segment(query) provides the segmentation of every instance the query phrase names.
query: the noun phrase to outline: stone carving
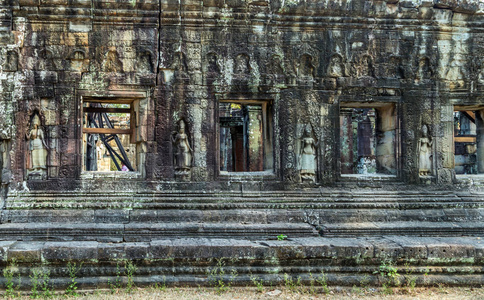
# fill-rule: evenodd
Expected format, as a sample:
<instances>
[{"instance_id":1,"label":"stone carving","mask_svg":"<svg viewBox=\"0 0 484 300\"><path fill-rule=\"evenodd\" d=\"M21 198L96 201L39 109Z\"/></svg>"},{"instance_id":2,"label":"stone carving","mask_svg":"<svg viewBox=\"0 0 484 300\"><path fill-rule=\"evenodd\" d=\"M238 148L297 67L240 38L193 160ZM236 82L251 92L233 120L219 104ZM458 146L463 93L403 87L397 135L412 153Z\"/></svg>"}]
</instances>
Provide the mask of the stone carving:
<instances>
[{"instance_id":1,"label":"stone carving","mask_svg":"<svg viewBox=\"0 0 484 300\"><path fill-rule=\"evenodd\" d=\"M301 56L300 61L298 68L298 74L299 76L308 77L314 77L314 73L315 67L313 62L313 58L310 54L305 54Z\"/></svg>"},{"instance_id":2,"label":"stone carving","mask_svg":"<svg viewBox=\"0 0 484 300\"><path fill-rule=\"evenodd\" d=\"M54 70L53 55L52 51L45 49L44 49L39 52L38 57L37 67L36 69L40 71L49 71Z\"/></svg>"},{"instance_id":3,"label":"stone carving","mask_svg":"<svg viewBox=\"0 0 484 300\"><path fill-rule=\"evenodd\" d=\"M207 67L207 71L210 73L216 74L220 73L221 70L216 53L212 52L207 54L207 63L208 61Z\"/></svg>"},{"instance_id":4,"label":"stone carving","mask_svg":"<svg viewBox=\"0 0 484 300\"><path fill-rule=\"evenodd\" d=\"M375 72L372 60L372 57L369 55L363 55L360 60L358 65L357 66L357 73L358 77L375 77Z\"/></svg>"},{"instance_id":5,"label":"stone carving","mask_svg":"<svg viewBox=\"0 0 484 300\"><path fill-rule=\"evenodd\" d=\"M34 113L31 120L31 124L29 129L26 134L26 138L28 141L28 146L29 152L27 168L27 176L32 175L37 175L43 178L45 177L47 169L46 164L48 151L48 147L45 141L44 136L44 132L41 127L41 122L38 113Z\"/></svg>"},{"instance_id":6,"label":"stone carving","mask_svg":"<svg viewBox=\"0 0 484 300\"><path fill-rule=\"evenodd\" d=\"M328 70L328 74L329 76L334 78L343 77L345 73L345 70L342 57L338 54L334 54L331 58Z\"/></svg>"},{"instance_id":7,"label":"stone carving","mask_svg":"<svg viewBox=\"0 0 484 300\"><path fill-rule=\"evenodd\" d=\"M316 151L317 147L317 143L313 137L312 132L311 126L307 125L305 129L304 133L301 139L300 164L300 170L301 180L304 182L315 182L316 177L317 161L317 153Z\"/></svg>"},{"instance_id":8,"label":"stone carving","mask_svg":"<svg viewBox=\"0 0 484 300\"><path fill-rule=\"evenodd\" d=\"M172 141L174 145L174 161L175 171L176 175L189 175L190 170L192 165L192 157L193 151L190 145L187 134L185 130L186 125L184 120L180 120L178 123L178 132L174 132L172 137Z\"/></svg>"},{"instance_id":9,"label":"stone carving","mask_svg":"<svg viewBox=\"0 0 484 300\"><path fill-rule=\"evenodd\" d=\"M284 71L282 65L282 60L280 56L278 55L273 55L270 60L267 67L267 73L275 75L279 75L284 74Z\"/></svg>"},{"instance_id":10,"label":"stone carving","mask_svg":"<svg viewBox=\"0 0 484 300\"><path fill-rule=\"evenodd\" d=\"M240 54L236 57L234 67L234 73L237 74L241 75L246 74L250 74L250 70L249 57L245 54Z\"/></svg>"},{"instance_id":11,"label":"stone carving","mask_svg":"<svg viewBox=\"0 0 484 300\"><path fill-rule=\"evenodd\" d=\"M433 71L430 62L430 60L426 57L423 58L419 60L418 68L416 76L416 80L419 81L427 79L430 79L433 75Z\"/></svg>"},{"instance_id":12,"label":"stone carving","mask_svg":"<svg viewBox=\"0 0 484 300\"><path fill-rule=\"evenodd\" d=\"M76 71L81 72L83 71L83 65L86 55L84 51L85 50L83 50L78 49L74 51L71 56L71 68Z\"/></svg>"},{"instance_id":13,"label":"stone carving","mask_svg":"<svg viewBox=\"0 0 484 300\"><path fill-rule=\"evenodd\" d=\"M171 69L173 70L174 77L177 79L181 79L183 80L188 79L188 69L187 58L184 52L180 51L175 52L175 53L173 57L173 61L171 65Z\"/></svg>"},{"instance_id":14,"label":"stone carving","mask_svg":"<svg viewBox=\"0 0 484 300\"><path fill-rule=\"evenodd\" d=\"M122 72L123 67L121 62L116 51L109 51L106 55L105 63L104 68L105 72Z\"/></svg>"},{"instance_id":15,"label":"stone carving","mask_svg":"<svg viewBox=\"0 0 484 300\"><path fill-rule=\"evenodd\" d=\"M153 54L148 50L141 50L139 56L139 62L138 71L141 73L152 73L154 70L154 68L152 60Z\"/></svg>"},{"instance_id":16,"label":"stone carving","mask_svg":"<svg viewBox=\"0 0 484 300\"><path fill-rule=\"evenodd\" d=\"M17 71L18 67L18 56L17 52L12 50L13 51L8 51L6 57L6 61L3 69L5 70L3 71Z\"/></svg>"},{"instance_id":17,"label":"stone carving","mask_svg":"<svg viewBox=\"0 0 484 300\"><path fill-rule=\"evenodd\" d=\"M428 135L428 127L425 123L422 127L422 136L419 140L418 144L419 160L419 176L427 176L431 174L432 166L431 160L432 154L432 142Z\"/></svg>"}]
</instances>

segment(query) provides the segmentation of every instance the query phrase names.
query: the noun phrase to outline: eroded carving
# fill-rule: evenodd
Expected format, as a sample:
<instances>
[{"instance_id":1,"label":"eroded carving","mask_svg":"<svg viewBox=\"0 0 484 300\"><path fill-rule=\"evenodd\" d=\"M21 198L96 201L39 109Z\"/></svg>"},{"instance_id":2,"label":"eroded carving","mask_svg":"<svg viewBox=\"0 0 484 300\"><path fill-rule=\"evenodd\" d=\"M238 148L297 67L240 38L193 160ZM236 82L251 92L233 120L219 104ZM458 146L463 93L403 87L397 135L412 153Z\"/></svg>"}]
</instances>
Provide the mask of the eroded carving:
<instances>
[{"instance_id":1,"label":"eroded carving","mask_svg":"<svg viewBox=\"0 0 484 300\"><path fill-rule=\"evenodd\" d=\"M310 125L307 125L305 129L304 133L301 139L300 164L300 174L302 182L316 182L317 158L317 153L316 151L318 143L315 140L312 133L312 129Z\"/></svg>"},{"instance_id":2,"label":"eroded carving","mask_svg":"<svg viewBox=\"0 0 484 300\"><path fill-rule=\"evenodd\" d=\"M120 60L116 51L109 51L106 55L106 57L104 67L104 71L107 72L122 72L123 66L121 60Z\"/></svg>"},{"instance_id":3,"label":"eroded carving","mask_svg":"<svg viewBox=\"0 0 484 300\"><path fill-rule=\"evenodd\" d=\"M27 175L29 178L32 177L45 179L47 170L47 164L46 166L48 151L48 147L45 141L44 131L43 131L40 118L37 112L34 113L31 118L31 123L28 131L26 134L26 138L28 142L28 147L29 153L27 161Z\"/></svg>"},{"instance_id":4,"label":"eroded carving","mask_svg":"<svg viewBox=\"0 0 484 300\"><path fill-rule=\"evenodd\" d=\"M422 136L419 140L418 146L419 160L419 176L427 176L431 174L432 169L432 165L431 161L432 155L431 148L432 150L432 142L428 135L428 127L425 123L422 127Z\"/></svg>"},{"instance_id":5,"label":"eroded carving","mask_svg":"<svg viewBox=\"0 0 484 300\"><path fill-rule=\"evenodd\" d=\"M175 175L186 179L190 174L190 170L192 166L192 157L193 151L190 145L189 141L188 136L185 130L186 129L186 125L184 120L180 120L178 123L178 132L174 132L172 136L172 140L174 147L174 157Z\"/></svg>"}]
</instances>

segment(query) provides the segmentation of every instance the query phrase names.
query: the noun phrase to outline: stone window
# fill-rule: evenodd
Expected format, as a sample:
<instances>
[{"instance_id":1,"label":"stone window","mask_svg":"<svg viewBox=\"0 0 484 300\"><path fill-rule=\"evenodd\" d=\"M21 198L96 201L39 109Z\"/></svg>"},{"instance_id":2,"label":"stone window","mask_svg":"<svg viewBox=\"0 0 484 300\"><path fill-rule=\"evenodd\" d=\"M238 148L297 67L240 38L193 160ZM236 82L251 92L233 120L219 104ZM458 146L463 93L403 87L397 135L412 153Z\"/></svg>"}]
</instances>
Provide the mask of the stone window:
<instances>
[{"instance_id":1,"label":"stone window","mask_svg":"<svg viewBox=\"0 0 484 300\"><path fill-rule=\"evenodd\" d=\"M366 175L379 174L396 175L397 171L396 166L396 119L394 105L370 103L373 105L354 103L342 103L340 110L340 165L341 174L361 174Z\"/></svg>"},{"instance_id":2,"label":"stone window","mask_svg":"<svg viewBox=\"0 0 484 300\"><path fill-rule=\"evenodd\" d=\"M83 171L137 171L137 163L136 142L134 133L136 120L135 105L134 101L130 100L117 100L89 99L83 101L82 109L83 137Z\"/></svg>"},{"instance_id":3,"label":"stone window","mask_svg":"<svg viewBox=\"0 0 484 300\"><path fill-rule=\"evenodd\" d=\"M454 111L454 166L456 174L480 174L484 173L484 109L477 107L463 107L455 106Z\"/></svg>"},{"instance_id":4,"label":"stone window","mask_svg":"<svg viewBox=\"0 0 484 300\"><path fill-rule=\"evenodd\" d=\"M273 169L273 150L272 141L273 137L272 128L272 121L270 105L267 101L221 101L219 105L219 120L220 172L248 172L267 171Z\"/></svg>"}]
</instances>

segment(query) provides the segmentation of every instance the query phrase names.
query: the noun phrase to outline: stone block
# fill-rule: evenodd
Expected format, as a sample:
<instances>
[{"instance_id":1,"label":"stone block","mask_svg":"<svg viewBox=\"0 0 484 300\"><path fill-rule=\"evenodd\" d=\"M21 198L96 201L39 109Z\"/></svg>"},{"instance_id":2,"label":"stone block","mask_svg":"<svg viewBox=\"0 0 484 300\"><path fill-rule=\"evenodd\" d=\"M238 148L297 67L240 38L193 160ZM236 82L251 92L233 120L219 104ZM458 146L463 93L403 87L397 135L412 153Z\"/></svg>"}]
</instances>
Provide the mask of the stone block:
<instances>
[{"instance_id":1,"label":"stone block","mask_svg":"<svg viewBox=\"0 0 484 300\"><path fill-rule=\"evenodd\" d=\"M111 261L119 261L127 259L127 257L125 249L125 245L121 243L115 244L117 243L99 243L98 246L98 251L97 256L100 262Z\"/></svg>"},{"instance_id":2,"label":"stone block","mask_svg":"<svg viewBox=\"0 0 484 300\"><path fill-rule=\"evenodd\" d=\"M66 261L77 261L81 262L98 261L98 242L80 241L73 241L71 242L46 242L43 247L42 252L42 257L46 262L53 261L63 260Z\"/></svg>"},{"instance_id":3,"label":"stone block","mask_svg":"<svg viewBox=\"0 0 484 300\"><path fill-rule=\"evenodd\" d=\"M40 264L42 261L42 250L45 243L43 242L17 242L13 244L8 248L7 257L9 262L10 261L14 260L19 263Z\"/></svg>"},{"instance_id":4,"label":"stone block","mask_svg":"<svg viewBox=\"0 0 484 300\"><path fill-rule=\"evenodd\" d=\"M130 212L126 210L96 210L94 214L94 222L97 223L128 223L129 221L129 214Z\"/></svg>"}]
</instances>

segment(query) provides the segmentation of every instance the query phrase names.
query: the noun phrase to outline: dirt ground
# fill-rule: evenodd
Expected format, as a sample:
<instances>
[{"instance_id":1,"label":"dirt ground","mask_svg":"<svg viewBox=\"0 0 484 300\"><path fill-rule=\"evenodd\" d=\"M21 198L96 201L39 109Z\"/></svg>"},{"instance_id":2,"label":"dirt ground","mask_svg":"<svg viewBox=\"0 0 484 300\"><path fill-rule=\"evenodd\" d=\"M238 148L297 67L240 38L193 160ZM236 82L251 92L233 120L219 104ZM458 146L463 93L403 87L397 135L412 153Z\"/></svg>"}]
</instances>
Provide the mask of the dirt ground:
<instances>
[{"instance_id":1,"label":"dirt ground","mask_svg":"<svg viewBox=\"0 0 484 300\"><path fill-rule=\"evenodd\" d=\"M243 288L237 287L227 288L224 290L200 287L202 288L136 288L130 292L123 290L97 290L93 292L85 293L79 290L79 295L75 297L67 297L67 299L86 299L90 300L99 299L107 299L111 300L126 299L134 299L138 300L151 299L171 299L175 300L194 299L207 299L211 300L228 299L321 299L386 299L390 300L405 299L433 299L437 300L450 299L484 299L484 288L457 287L408 288L394 288L390 290L383 290L380 288L346 288L330 287L329 292L324 294L321 289L317 289L311 291L306 287L300 287L296 289L290 289L282 287L265 287L260 290L250 287ZM66 299L66 296L55 296L54 299ZM28 299L28 295L20 298Z\"/></svg>"}]
</instances>

